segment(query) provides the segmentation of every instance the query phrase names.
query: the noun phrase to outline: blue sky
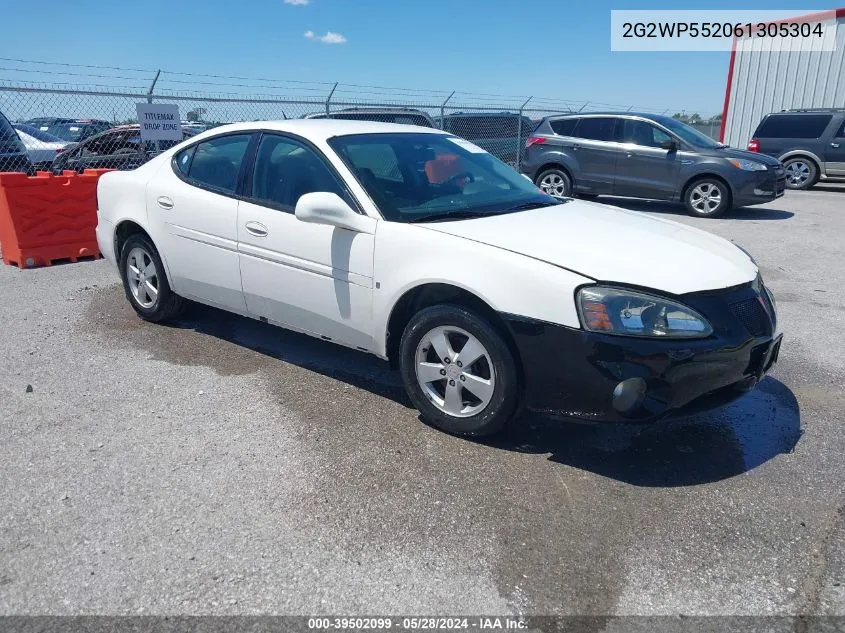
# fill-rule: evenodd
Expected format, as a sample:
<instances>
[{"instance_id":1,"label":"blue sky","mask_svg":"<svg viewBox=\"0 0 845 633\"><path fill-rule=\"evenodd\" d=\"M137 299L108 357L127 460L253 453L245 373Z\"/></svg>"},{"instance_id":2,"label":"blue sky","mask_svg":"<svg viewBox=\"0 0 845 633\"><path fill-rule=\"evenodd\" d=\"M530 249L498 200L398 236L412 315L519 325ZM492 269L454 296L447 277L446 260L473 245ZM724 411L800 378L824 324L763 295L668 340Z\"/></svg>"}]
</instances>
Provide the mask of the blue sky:
<instances>
[{"instance_id":1,"label":"blue sky","mask_svg":"<svg viewBox=\"0 0 845 633\"><path fill-rule=\"evenodd\" d=\"M688 110L712 115L722 108L729 53L610 52L610 9L678 9L674 2L613 2L466 0L307 0L243 0L227 3L161 0L110 3L76 0L72 3L40 0L35 11L18 2L4 10L0 57L212 74L401 87L519 95L631 105L652 109ZM830 7L790 0L731 2L710 0L706 9L781 9L803 13ZM324 43L319 39L330 32L342 36L344 43ZM24 79L24 73L0 70L0 79ZM32 75L31 81L69 81L59 76ZM22 65L0 60L0 67L19 69Z\"/></svg>"}]
</instances>

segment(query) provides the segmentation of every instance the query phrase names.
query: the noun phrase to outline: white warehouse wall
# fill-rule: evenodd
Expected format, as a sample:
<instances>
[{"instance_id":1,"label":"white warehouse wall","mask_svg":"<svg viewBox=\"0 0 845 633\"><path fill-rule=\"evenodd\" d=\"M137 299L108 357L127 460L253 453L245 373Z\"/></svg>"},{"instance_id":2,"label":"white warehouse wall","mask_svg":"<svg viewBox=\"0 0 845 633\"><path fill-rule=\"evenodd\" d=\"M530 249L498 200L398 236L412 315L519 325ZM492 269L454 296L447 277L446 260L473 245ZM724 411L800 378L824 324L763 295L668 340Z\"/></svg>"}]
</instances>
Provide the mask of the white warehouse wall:
<instances>
[{"instance_id":1,"label":"white warehouse wall","mask_svg":"<svg viewBox=\"0 0 845 633\"><path fill-rule=\"evenodd\" d=\"M729 74L723 119L722 141L734 147L744 148L763 116L768 113L794 108L845 107L845 8L836 11L836 51L821 51L821 40L810 38L744 38L736 41Z\"/></svg>"}]
</instances>

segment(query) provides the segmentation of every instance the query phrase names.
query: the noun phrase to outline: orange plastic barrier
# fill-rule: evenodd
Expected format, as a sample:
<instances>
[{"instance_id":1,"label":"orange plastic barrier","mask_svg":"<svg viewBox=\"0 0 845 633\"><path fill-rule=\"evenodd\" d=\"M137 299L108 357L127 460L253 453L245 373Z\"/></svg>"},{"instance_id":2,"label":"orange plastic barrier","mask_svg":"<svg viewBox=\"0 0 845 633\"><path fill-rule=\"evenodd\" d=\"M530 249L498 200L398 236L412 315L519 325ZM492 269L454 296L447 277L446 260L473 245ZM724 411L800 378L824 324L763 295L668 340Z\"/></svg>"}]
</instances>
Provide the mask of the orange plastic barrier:
<instances>
[{"instance_id":1,"label":"orange plastic barrier","mask_svg":"<svg viewBox=\"0 0 845 633\"><path fill-rule=\"evenodd\" d=\"M65 259L75 261L80 257L96 257L100 255L95 234L97 219L96 185L100 175L110 170L87 170L80 174L68 170L57 176L43 171L32 177L22 173L0 173L0 245L4 262L24 268L52 264L54 260Z\"/></svg>"}]
</instances>

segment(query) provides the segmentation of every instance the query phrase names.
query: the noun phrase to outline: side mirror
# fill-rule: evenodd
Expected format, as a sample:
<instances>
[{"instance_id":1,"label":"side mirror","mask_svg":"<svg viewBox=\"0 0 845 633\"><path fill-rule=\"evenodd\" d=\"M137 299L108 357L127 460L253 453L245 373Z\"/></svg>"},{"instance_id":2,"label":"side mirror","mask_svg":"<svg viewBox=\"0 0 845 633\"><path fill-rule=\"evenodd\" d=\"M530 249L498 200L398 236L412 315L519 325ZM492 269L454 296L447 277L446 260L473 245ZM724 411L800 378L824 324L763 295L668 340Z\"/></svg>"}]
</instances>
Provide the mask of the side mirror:
<instances>
[{"instance_id":1,"label":"side mirror","mask_svg":"<svg viewBox=\"0 0 845 633\"><path fill-rule=\"evenodd\" d=\"M666 140L661 143L660 146L663 149L668 151L673 152L678 150L678 143L674 140Z\"/></svg>"},{"instance_id":2,"label":"side mirror","mask_svg":"<svg viewBox=\"0 0 845 633\"><path fill-rule=\"evenodd\" d=\"M309 223L329 225L360 233L375 234L376 220L367 216L356 213L341 197L334 193L326 192L314 192L302 195L297 202L295 209L295 215L298 220Z\"/></svg>"}]
</instances>

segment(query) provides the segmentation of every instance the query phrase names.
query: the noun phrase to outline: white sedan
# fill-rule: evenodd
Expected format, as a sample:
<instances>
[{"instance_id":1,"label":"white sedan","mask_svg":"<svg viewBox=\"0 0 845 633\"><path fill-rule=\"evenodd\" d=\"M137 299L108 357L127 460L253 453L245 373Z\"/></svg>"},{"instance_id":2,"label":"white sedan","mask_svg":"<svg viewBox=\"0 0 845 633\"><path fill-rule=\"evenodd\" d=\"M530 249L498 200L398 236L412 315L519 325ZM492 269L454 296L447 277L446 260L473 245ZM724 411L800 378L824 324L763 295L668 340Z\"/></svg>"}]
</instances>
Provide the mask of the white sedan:
<instances>
[{"instance_id":1,"label":"white sedan","mask_svg":"<svg viewBox=\"0 0 845 633\"><path fill-rule=\"evenodd\" d=\"M75 143L68 142L32 126L21 124L15 124L14 127L25 148L30 162L38 169L49 169L57 155L73 147Z\"/></svg>"},{"instance_id":2,"label":"white sedan","mask_svg":"<svg viewBox=\"0 0 845 633\"><path fill-rule=\"evenodd\" d=\"M228 125L203 133L159 155L134 171L106 173L99 181L97 237L102 254L118 268L129 302L141 317L154 322L174 319L187 298L386 358L399 369L409 396L425 421L455 434L480 435L497 432L524 407L591 421L647 422L682 409L714 407L752 388L776 360L780 345L774 302L750 256L732 243L697 229L600 204L549 197L522 176L475 145L444 132L418 127L358 121L292 120Z\"/></svg>"}]
</instances>

